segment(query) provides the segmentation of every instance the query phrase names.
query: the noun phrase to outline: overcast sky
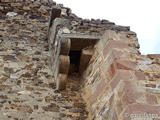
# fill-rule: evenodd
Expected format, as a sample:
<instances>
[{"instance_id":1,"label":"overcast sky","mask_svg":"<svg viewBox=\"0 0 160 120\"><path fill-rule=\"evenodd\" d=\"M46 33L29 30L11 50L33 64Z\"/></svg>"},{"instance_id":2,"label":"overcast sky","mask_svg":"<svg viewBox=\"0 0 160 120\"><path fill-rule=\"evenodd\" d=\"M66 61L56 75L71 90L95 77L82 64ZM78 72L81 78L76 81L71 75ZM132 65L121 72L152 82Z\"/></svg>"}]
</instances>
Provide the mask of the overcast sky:
<instances>
[{"instance_id":1,"label":"overcast sky","mask_svg":"<svg viewBox=\"0 0 160 120\"><path fill-rule=\"evenodd\" d=\"M160 54L160 0L53 0L58 3L62 3L67 7L71 8L73 13L83 18L106 19L119 25L130 26L132 31L134 31L137 33L140 45L140 50L142 54Z\"/></svg>"}]
</instances>

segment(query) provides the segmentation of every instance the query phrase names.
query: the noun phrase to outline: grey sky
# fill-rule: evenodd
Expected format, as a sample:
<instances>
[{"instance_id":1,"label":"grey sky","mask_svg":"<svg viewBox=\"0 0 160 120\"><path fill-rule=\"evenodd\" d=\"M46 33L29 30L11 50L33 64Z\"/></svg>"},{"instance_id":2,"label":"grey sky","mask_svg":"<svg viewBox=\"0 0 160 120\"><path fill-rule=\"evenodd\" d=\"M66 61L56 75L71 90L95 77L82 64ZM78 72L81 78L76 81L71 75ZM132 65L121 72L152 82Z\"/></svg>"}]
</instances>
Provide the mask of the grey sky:
<instances>
[{"instance_id":1,"label":"grey sky","mask_svg":"<svg viewBox=\"0 0 160 120\"><path fill-rule=\"evenodd\" d=\"M160 40L160 14L159 16L160 9L159 4L160 6L160 0L54 0L58 3L63 3L65 7L70 7L75 14L83 18L93 18L98 19L98 18L102 19L106 19L116 23L117 24L121 25L130 26L132 31L134 31L137 33L140 45L140 50L142 54L160 54L160 46L159 48Z\"/></svg>"}]
</instances>

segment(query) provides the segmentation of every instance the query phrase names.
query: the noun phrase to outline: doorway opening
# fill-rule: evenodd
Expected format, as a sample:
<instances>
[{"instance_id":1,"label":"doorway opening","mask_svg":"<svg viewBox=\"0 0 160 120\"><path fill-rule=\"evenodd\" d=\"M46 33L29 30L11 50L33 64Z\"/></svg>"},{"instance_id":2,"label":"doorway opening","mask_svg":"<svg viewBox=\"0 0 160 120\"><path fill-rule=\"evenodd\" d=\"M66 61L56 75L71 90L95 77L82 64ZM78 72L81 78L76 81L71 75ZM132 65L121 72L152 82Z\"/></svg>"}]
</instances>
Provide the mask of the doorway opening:
<instances>
[{"instance_id":1,"label":"doorway opening","mask_svg":"<svg viewBox=\"0 0 160 120\"><path fill-rule=\"evenodd\" d=\"M81 54L81 50L79 51L73 51L71 50L69 54L70 58L70 65L69 74L74 73L78 73L79 72L80 58Z\"/></svg>"},{"instance_id":2,"label":"doorway opening","mask_svg":"<svg viewBox=\"0 0 160 120\"><path fill-rule=\"evenodd\" d=\"M91 58L93 54L94 48L95 43L96 45L97 40L95 39L88 39L72 38L71 41L71 46L69 54L70 60L70 66L69 73L70 75L74 73L79 74L77 75L82 75L84 71L85 71Z\"/></svg>"}]
</instances>

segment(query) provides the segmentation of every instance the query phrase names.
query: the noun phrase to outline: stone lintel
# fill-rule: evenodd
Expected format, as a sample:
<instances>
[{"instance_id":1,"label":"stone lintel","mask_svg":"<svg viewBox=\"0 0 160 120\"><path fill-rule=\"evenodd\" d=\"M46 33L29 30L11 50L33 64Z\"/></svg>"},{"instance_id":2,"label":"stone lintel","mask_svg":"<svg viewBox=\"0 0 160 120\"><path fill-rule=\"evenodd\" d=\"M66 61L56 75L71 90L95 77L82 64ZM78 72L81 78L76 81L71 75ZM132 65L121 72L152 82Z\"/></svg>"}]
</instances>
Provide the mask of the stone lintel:
<instances>
[{"instance_id":1,"label":"stone lintel","mask_svg":"<svg viewBox=\"0 0 160 120\"><path fill-rule=\"evenodd\" d=\"M61 37L69 38L74 39L87 39L94 40L98 40L102 37L100 35L92 34L86 34L76 33L72 33L70 34L61 34Z\"/></svg>"}]
</instances>

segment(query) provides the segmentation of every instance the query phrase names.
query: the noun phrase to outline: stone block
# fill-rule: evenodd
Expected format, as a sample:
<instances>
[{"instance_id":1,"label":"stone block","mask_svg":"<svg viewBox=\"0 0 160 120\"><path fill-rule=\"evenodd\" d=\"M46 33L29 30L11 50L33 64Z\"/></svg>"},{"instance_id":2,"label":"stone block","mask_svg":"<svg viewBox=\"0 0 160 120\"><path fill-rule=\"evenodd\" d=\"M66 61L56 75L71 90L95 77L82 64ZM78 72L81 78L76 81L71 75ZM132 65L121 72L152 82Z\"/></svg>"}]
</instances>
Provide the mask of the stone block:
<instances>
[{"instance_id":1,"label":"stone block","mask_svg":"<svg viewBox=\"0 0 160 120\"><path fill-rule=\"evenodd\" d=\"M97 100L99 96L103 94L104 91L107 86L105 80L103 79L99 81L99 83L95 86L94 91L89 100L90 102L90 104L92 104Z\"/></svg>"},{"instance_id":2,"label":"stone block","mask_svg":"<svg viewBox=\"0 0 160 120\"><path fill-rule=\"evenodd\" d=\"M127 43L120 41L111 40L109 41L108 42L104 48L103 51L103 53L104 59L110 51L114 48L125 49L129 49L129 47Z\"/></svg>"},{"instance_id":3,"label":"stone block","mask_svg":"<svg viewBox=\"0 0 160 120\"><path fill-rule=\"evenodd\" d=\"M122 97L123 104L126 105L134 103L136 103L136 102L139 98L143 96L143 93L138 91L137 92L137 87L134 85L132 81L127 81L123 82L125 83L124 89L124 93Z\"/></svg>"},{"instance_id":4,"label":"stone block","mask_svg":"<svg viewBox=\"0 0 160 120\"><path fill-rule=\"evenodd\" d=\"M145 74L143 72L139 71L135 71L135 75L138 81L139 80L145 80Z\"/></svg>"},{"instance_id":5,"label":"stone block","mask_svg":"<svg viewBox=\"0 0 160 120\"><path fill-rule=\"evenodd\" d=\"M82 74L85 70L86 69L91 58L93 54L93 49L83 49L81 53L80 64L79 69L79 73Z\"/></svg>"},{"instance_id":6,"label":"stone block","mask_svg":"<svg viewBox=\"0 0 160 120\"><path fill-rule=\"evenodd\" d=\"M158 104L157 99L155 95L146 93L146 99L147 103L152 104L150 105L154 105Z\"/></svg>"},{"instance_id":7,"label":"stone block","mask_svg":"<svg viewBox=\"0 0 160 120\"><path fill-rule=\"evenodd\" d=\"M109 71L108 72L110 73L111 79L113 78L116 72L116 68L114 63L112 63L109 68Z\"/></svg>"},{"instance_id":8,"label":"stone block","mask_svg":"<svg viewBox=\"0 0 160 120\"><path fill-rule=\"evenodd\" d=\"M14 7L21 7L23 5L20 3L11 3L11 6Z\"/></svg>"},{"instance_id":9,"label":"stone block","mask_svg":"<svg viewBox=\"0 0 160 120\"><path fill-rule=\"evenodd\" d=\"M53 22L55 18L60 17L61 13L61 9L59 7L55 6L53 6L51 12L49 24L49 27L51 27Z\"/></svg>"},{"instance_id":10,"label":"stone block","mask_svg":"<svg viewBox=\"0 0 160 120\"><path fill-rule=\"evenodd\" d=\"M156 116L156 118L160 115L159 110L160 112L160 106L156 106L144 104L140 104L136 103L136 104L129 105L124 112L122 116L123 118L123 120L130 120L134 118L134 119L138 119L141 120L146 118L146 114L147 115L151 114L149 115L154 115L154 118L151 118L150 116L151 119L155 119ZM148 117L149 120L149 116ZM134 116L135 115L137 116Z\"/></svg>"},{"instance_id":11,"label":"stone block","mask_svg":"<svg viewBox=\"0 0 160 120\"><path fill-rule=\"evenodd\" d=\"M60 74L59 73L58 78L56 81L56 86L57 90L62 90L66 89L67 78L67 74Z\"/></svg>"},{"instance_id":12,"label":"stone block","mask_svg":"<svg viewBox=\"0 0 160 120\"><path fill-rule=\"evenodd\" d=\"M113 91L115 89L120 81L121 80L125 81L129 81L133 79L133 77L130 72L126 71L117 71L116 75L115 75L110 83L110 85Z\"/></svg>"},{"instance_id":13,"label":"stone block","mask_svg":"<svg viewBox=\"0 0 160 120\"><path fill-rule=\"evenodd\" d=\"M66 74L68 74L69 70L70 63L70 59L69 56L61 55L59 56L60 60L59 58L60 62L59 67L59 73Z\"/></svg>"},{"instance_id":14,"label":"stone block","mask_svg":"<svg viewBox=\"0 0 160 120\"><path fill-rule=\"evenodd\" d=\"M120 81L121 77L118 72L117 74L112 80L110 83L111 89L114 90L116 88Z\"/></svg>"},{"instance_id":15,"label":"stone block","mask_svg":"<svg viewBox=\"0 0 160 120\"><path fill-rule=\"evenodd\" d=\"M112 52L112 53L114 57L114 58L118 59L122 58L122 57L124 53L119 50L117 50L113 49Z\"/></svg>"},{"instance_id":16,"label":"stone block","mask_svg":"<svg viewBox=\"0 0 160 120\"><path fill-rule=\"evenodd\" d=\"M69 53L71 45L71 40L67 38L61 38L61 49L60 54L63 55L69 55Z\"/></svg>"},{"instance_id":17,"label":"stone block","mask_svg":"<svg viewBox=\"0 0 160 120\"><path fill-rule=\"evenodd\" d=\"M117 65L117 69L130 70L135 70L137 65L136 62L127 60L116 60Z\"/></svg>"},{"instance_id":18,"label":"stone block","mask_svg":"<svg viewBox=\"0 0 160 120\"><path fill-rule=\"evenodd\" d=\"M32 9L28 6L23 6L23 10L28 11L30 11Z\"/></svg>"}]
</instances>

